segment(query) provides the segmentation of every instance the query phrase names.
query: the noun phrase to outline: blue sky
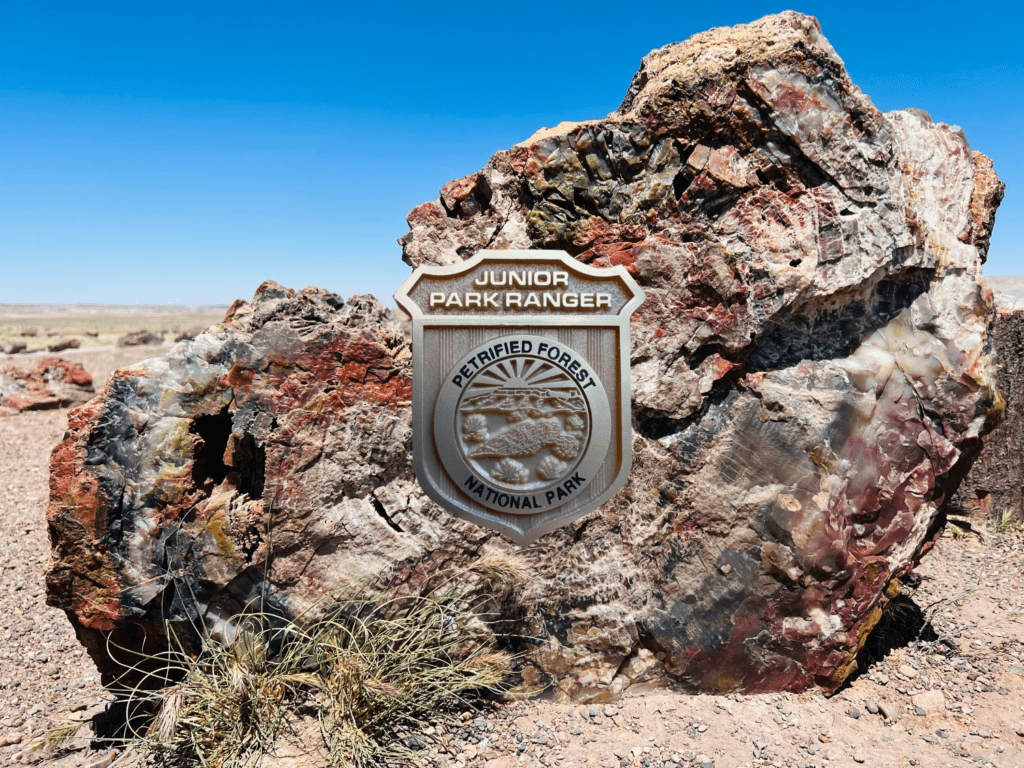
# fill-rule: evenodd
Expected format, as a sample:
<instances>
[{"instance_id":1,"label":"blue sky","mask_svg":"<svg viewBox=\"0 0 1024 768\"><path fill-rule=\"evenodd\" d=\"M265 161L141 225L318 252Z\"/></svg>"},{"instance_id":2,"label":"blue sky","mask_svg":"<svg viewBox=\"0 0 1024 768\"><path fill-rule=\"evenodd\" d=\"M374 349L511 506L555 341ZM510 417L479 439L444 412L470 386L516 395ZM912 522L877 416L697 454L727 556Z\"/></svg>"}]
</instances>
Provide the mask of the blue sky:
<instances>
[{"instance_id":1,"label":"blue sky","mask_svg":"<svg viewBox=\"0 0 1024 768\"><path fill-rule=\"evenodd\" d=\"M1024 51L1021 6L999 3L804 2L648 3L375 3L353 10L339 3L52 2L1 0L0 5L0 302L225 304L250 294L267 277L297 288L313 284L342 293L371 292L386 300L408 273L395 240L406 232L404 216L413 206L435 197L443 183L481 168L491 154L559 121L599 118L617 107L643 54L711 27L745 22L787 8L816 15L855 81L884 110L913 106L964 128L973 147L991 155L1008 191L998 216L987 274L1024 274Z\"/></svg>"}]
</instances>

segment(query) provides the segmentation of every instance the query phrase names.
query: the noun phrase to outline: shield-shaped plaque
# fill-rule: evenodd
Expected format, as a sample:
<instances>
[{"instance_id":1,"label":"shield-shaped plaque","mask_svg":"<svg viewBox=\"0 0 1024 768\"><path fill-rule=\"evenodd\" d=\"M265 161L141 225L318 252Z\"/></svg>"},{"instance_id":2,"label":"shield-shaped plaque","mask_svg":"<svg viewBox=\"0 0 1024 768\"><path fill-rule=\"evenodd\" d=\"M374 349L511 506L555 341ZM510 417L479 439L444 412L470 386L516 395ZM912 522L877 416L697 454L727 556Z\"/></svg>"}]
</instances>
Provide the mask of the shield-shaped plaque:
<instances>
[{"instance_id":1,"label":"shield-shaped plaque","mask_svg":"<svg viewBox=\"0 0 1024 768\"><path fill-rule=\"evenodd\" d=\"M419 267L395 294L396 301L412 317L414 378L413 397L414 461L418 480L430 498L457 516L496 530L523 545L599 507L623 486L631 466L629 319L645 297L623 267L595 268L581 264L562 251L482 251L468 261L447 267Z\"/></svg>"}]
</instances>

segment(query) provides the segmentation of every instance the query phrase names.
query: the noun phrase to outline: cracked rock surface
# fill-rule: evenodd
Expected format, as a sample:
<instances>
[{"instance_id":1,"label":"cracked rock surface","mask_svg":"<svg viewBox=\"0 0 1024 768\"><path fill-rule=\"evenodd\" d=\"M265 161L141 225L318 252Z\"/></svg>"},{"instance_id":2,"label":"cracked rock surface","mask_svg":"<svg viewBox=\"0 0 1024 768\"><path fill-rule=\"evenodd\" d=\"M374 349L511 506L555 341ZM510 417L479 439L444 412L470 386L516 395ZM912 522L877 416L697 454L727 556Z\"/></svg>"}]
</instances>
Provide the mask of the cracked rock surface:
<instances>
[{"instance_id":1,"label":"cracked rock surface","mask_svg":"<svg viewBox=\"0 0 1024 768\"><path fill-rule=\"evenodd\" d=\"M940 508L980 439L1002 416L991 356L992 294L979 279L1002 188L987 158L971 149L962 133L915 110L881 114L853 84L814 19L789 12L743 26L713 30L646 56L619 110L601 120L547 129L494 157L481 172L445 185L438 200L413 209L402 245L408 264L451 264L486 248L558 248L591 265L625 265L649 297L633 319L634 468L627 488L598 511L523 548L443 512L420 492L411 469L410 354L397 320L375 300L264 284L250 303L237 302L223 323L155 359L115 374L99 397L70 415L68 435L53 453L49 512L55 559L47 578L49 601L65 610L108 677L117 671L103 649L104 632L126 646L202 621L215 637L231 635L230 616L257 596L291 616L349 584L386 575L414 586L440 569L495 555L520 563L531 579L508 609L526 639L525 687L552 686L558 699L594 703L671 680L699 692L837 689L855 668L857 654L883 609L943 527Z\"/></svg>"}]
</instances>

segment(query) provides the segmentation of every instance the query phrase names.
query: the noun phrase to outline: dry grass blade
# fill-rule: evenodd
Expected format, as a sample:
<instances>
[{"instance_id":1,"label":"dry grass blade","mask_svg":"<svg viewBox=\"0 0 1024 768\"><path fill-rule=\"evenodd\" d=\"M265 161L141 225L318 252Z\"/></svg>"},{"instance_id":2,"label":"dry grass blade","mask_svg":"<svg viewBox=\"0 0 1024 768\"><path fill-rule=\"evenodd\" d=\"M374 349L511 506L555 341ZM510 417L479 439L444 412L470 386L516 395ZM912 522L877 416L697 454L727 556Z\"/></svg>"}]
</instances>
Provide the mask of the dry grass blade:
<instances>
[{"instance_id":1,"label":"dry grass blade","mask_svg":"<svg viewBox=\"0 0 1024 768\"><path fill-rule=\"evenodd\" d=\"M53 752L68 746L85 721L81 720L72 720L52 727L39 737L33 740L28 747L29 752Z\"/></svg>"},{"instance_id":2,"label":"dry grass blade","mask_svg":"<svg viewBox=\"0 0 1024 768\"><path fill-rule=\"evenodd\" d=\"M209 642L198 660L183 654L166 654L166 667L150 674L149 680L177 681L156 694L134 690L138 708L148 707L154 713L147 727L136 732L130 746L154 766L196 765L217 768L255 764L285 738L294 739L311 716L319 725L323 756L330 766L378 766L415 756L408 739L426 728L429 721L463 707L479 690L500 688L512 665L512 657L495 647L480 615L471 609L478 599L454 588L449 578L443 595L436 590L426 596L388 595L374 600L363 588L320 610L318 620L296 621L284 628L272 617L249 612L235 622L243 628L228 645ZM465 571L508 582L522 575L506 562L483 560Z\"/></svg>"},{"instance_id":3,"label":"dry grass blade","mask_svg":"<svg viewBox=\"0 0 1024 768\"><path fill-rule=\"evenodd\" d=\"M482 575L491 582L505 583L513 587L520 587L527 583L529 571L525 563L519 560L503 554L490 554L480 558L470 566L471 570Z\"/></svg>"},{"instance_id":4,"label":"dry grass blade","mask_svg":"<svg viewBox=\"0 0 1024 768\"><path fill-rule=\"evenodd\" d=\"M169 741L177 730L178 724L185 698L185 691L179 686L175 686L166 692L164 700L150 731L155 738L162 741Z\"/></svg>"}]
</instances>

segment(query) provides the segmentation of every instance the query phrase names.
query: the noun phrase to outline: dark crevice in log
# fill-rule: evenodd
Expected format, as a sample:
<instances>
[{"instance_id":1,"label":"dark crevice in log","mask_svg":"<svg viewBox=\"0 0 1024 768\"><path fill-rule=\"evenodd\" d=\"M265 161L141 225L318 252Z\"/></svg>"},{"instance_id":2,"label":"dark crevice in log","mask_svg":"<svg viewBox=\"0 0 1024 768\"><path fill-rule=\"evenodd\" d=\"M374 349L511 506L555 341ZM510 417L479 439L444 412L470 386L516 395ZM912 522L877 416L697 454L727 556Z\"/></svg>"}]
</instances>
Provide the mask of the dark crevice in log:
<instances>
[{"instance_id":1,"label":"dark crevice in log","mask_svg":"<svg viewBox=\"0 0 1024 768\"><path fill-rule=\"evenodd\" d=\"M677 435L702 422L709 409L724 402L730 394L735 392L735 381L738 376L738 374L724 377L716 382L709 393L704 397L701 407L693 413L683 418L673 418L657 412L634 405L634 430L647 439L656 440L673 435Z\"/></svg>"},{"instance_id":2,"label":"dark crevice in log","mask_svg":"<svg viewBox=\"0 0 1024 768\"><path fill-rule=\"evenodd\" d=\"M244 494L253 499L261 498L264 494L266 466L266 451L264 446L257 443L256 439L249 433L244 433L241 438L234 438L232 457L232 479L236 488L240 494Z\"/></svg>"},{"instance_id":3,"label":"dark crevice in log","mask_svg":"<svg viewBox=\"0 0 1024 768\"><path fill-rule=\"evenodd\" d=\"M219 413L201 415L195 418L190 426L189 431L199 437L195 447L192 475L195 486L208 492L225 480L228 473L228 468L223 459L232 429L231 416L226 405Z\"/></svg>"},{"instance_id":4,"label":"dark crevice in log","mask_svg":"<svg viewBox=\"0 0 1024 768\"><path fill-rule=\"evenodd\" d=\"M399 533L403 532L402 528L390 517L382 503L376 498L371 496L371 501L375 510L388 525L390 528Z\"/></svg>"},{"instance_id":5,"label":"dark crevice in log","mask_svg":"<svg viewBox=\"0 0 1024 768\"><path fill-rule=\"evenodd\" d=\"M836 306L824 306L818 311L805 307L775 321L772 329L751 352L747 361L747 369L750 373L777 370L792 367L803 361L847 358L871 332L882 327L913 304L928 288L931 275L931 270L911 269L882 280L865 299L858 301L852 300Z\"/></svg>"}]
</instances>

